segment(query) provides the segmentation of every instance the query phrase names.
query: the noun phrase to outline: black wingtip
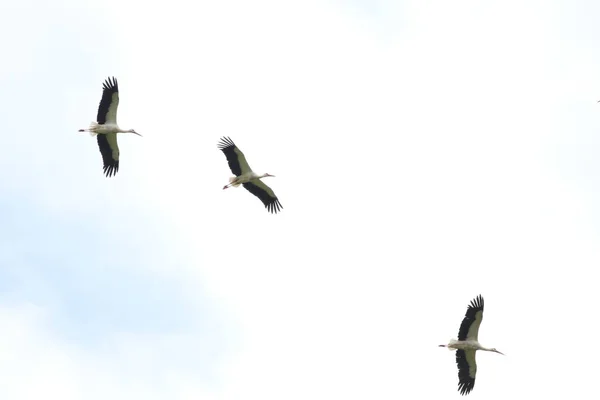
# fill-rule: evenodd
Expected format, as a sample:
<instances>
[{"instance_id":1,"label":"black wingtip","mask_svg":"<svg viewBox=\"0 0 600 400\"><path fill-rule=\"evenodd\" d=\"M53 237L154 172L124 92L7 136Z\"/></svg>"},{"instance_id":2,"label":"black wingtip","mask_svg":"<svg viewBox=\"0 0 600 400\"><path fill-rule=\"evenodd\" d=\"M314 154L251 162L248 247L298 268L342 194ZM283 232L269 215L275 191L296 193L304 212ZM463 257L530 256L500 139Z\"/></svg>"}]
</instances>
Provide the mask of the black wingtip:
<instances>
[{"instance_id":1,"label":"black wingtip","mask_svg":"<svg viewBox=\"0 0 600 400\"><path fill-rule=\"evenodd\" d=\"M103 168L104 173L107 178L114 176L115 176L119 169L119 163L118 161L113 164L107 165L106 164Z\"/></svg>"},{"instance_id":2,"label":"black wingtip","mask_svg":"<svg viewBox=\"0 0 600 400\"><path fill-rule=\"evenodd\" d=\"M483 310L484 306L484 300L481 294L471 300L469 308L475 308Z\"/></svg>"},{"instance_id":3,"label":"black wingtip","mask_svg":"<svg viewBox=\"0 0 600 400\"><path fill-rule=\"evenodd\" d=\"M117 80L114 76L112 77L108 77L103 84L103 89L106 90L111 90L118 91L118 84Z\"/></svg>"},{"instance_id":4,"label":"black wingtip","mask_svg":"<svg viewBox=\"0 0 600 400\"><path fill-rule=\"evenodd\" d=\"M225 137L225 136L221 138L219 143L217 145L220 150L222 150L226 149L230 147L235 147L235 145L233 141L228 137Z\"/></svg>"},{"instance_id":5,"label":"black wingtip","mask_svg":"<svg viewBox=\"0 0 600 400\"><path fill-rule=\"evenodd\" d=\"M277 214L279 212L283 209L283 207L277 198L276 198L271 202L264 206L269 212L273 214Z\"/></svg>"}]
</instances>

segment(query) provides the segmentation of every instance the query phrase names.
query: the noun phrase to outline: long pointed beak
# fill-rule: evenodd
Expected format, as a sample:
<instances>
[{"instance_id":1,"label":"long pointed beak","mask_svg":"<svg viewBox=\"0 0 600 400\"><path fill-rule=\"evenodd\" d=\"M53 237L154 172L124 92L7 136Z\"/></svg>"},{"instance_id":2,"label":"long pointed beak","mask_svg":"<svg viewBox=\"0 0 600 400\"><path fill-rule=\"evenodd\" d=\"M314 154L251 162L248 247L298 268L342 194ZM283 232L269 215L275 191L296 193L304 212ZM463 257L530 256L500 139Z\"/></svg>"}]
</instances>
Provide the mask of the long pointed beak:
<instances>
[{"instance_id":1,"label":"long pointed beak","mask_svg":"<svg viewBox=\"0 0 600 400\"><path fill-rule=\"evenodd\" d=\"M131 132L139 136L143 136L142 135L136 132Z\"/></svg>"},{"instance_id":2,"label":"long pointed beak","mask_svg":"<svg viewBox=\"0 0 600 400\"><path fill-rule=\"evenodd\" d=\"M506 355L505 354L501 352L496 350L496 352L502 355Z\"/></svg>"}]
</instances>

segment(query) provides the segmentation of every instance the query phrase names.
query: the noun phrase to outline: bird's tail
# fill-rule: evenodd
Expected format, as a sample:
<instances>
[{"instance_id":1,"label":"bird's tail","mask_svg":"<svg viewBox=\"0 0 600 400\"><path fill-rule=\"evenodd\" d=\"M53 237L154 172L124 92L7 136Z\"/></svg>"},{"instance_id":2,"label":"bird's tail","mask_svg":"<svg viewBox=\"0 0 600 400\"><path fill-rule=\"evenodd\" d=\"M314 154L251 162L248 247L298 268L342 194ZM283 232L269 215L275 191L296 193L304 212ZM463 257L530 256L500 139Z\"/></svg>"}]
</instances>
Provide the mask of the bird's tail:
<instances>
[{"instance_id":1,"label":"bird's tail","mask_svg":"<svg viewBox=\"0 0 600 400\"><path fill-rule=\"evenodd\" d=\"M450 339L448 343L449 344L445 346L448 350L453 351L457 349L450 347L452 345L458 342L456 339Z\"/></svg>"},{"instance_id":2,"label":"bird's tail","mask_svg":"<svg viewBox=\"0 0 600 400\"><path fill-rule=\"evenodd\" d=\"M231 183L235 181L237 177L230 177L229 179L230 185L234 187L237 187L241 184L239 183Z\"/></svg>"},{"instance_id":3,"label":"bird's tail","mask_svg":"<svg viewBox=\"0 0 600 400\"><path fill-rule=\"evenodd\" d=\"M97 128L98 124L97 122L92 121L89 126L89 128L85 131L88 131L91 136L96 136L97 134L97 133L93 131Z\"/></svg>"}]
</instances>

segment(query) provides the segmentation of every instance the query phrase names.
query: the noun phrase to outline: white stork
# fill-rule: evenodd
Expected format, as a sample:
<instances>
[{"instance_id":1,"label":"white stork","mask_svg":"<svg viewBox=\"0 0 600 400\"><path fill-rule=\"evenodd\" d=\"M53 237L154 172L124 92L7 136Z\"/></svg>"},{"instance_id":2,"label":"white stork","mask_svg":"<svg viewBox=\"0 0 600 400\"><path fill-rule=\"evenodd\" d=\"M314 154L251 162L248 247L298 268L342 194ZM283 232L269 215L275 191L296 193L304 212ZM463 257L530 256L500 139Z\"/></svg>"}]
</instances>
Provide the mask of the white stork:
<instances>
[{"instance_id":1,"label":"white stork","mask_svg":"<svg viewBox=\"0 0 600 400\"><path fill-rule=\"evenodd\" d=\"M226 189L231 186L236 187L241 184L251 193L260 199L264 204L266 209L272 213L276 213L283 208L281 204L271 188L261 181L262 178L275 176L267 173L260 175L252 171L247 162L244 155L229 137L223 137L218 144L218 148L224 152L231 170L236 176L229 179L229 183L222 188Z\"/></svg>"},{"instance_id":2,"label":"white stork","mask_svg":"<svg viewBox=\"0 0 600 400\"><path fill-rule=\"evenodd\" d=\"M446 347L450 350L456 350L456 361L458 368L458 374L459 380L458 389L461 395L467 395L474 387L477 369L476 360L476 350L489 351L504 354L493 348L486 348L479 344L478 339L478 332L482 320L484 307L484 301L481 295L480 295L471 301L460 327L458 335L458 340L450 340L449 344L445 345L440 345L440 347Z\"/></svg>"},{"instance_id":3,"label":"white stork","mask_svg":"<svg viewBox=\"0 0 600 400\"><path fill-rule=\"evenodd\" d=\"M80 129L79 132L89 132L93 135L96 135L98 144L103 160L103 169L106 176L110 177L116 174L119 168L119 150L117 142L117 133L133 133L137 135L142 136L133 129L125 130L121 129L117 124L117 110L119 102L118 84L116 79L109 77L103 84L103 94L98 109L97 122L91 122L89 129Z\"/></svg>"}]
</instances>

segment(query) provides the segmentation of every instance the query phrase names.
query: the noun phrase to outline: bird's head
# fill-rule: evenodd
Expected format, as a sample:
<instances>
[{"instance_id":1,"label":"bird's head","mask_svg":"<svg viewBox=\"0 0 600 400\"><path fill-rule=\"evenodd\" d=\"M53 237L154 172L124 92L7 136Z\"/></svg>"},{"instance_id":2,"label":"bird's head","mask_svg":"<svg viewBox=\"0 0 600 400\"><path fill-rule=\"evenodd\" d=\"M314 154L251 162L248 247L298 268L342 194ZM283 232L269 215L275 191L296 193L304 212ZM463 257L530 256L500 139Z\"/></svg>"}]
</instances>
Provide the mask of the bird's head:
<instances>
[{"instance_id":1,"label":"bird's head","mask_svg":"<svg viewBox=\"0 0 600 400\"><path fill-rule=\"evenodd\" d=\"M275 177L275 176L268 173L264 173L262 177Z\"/></svg>"},{"instance_id":2,"label":"bird's head","mask_svg":"<svg viewBox=\"0 0 600 400\"><path fill-rule=\"evenodd\" d=\"M503 353L494 348L492 348L491 351L493 352L500 353L498 354L504 355Z\"/></svg>"},{"instance_id":3,"label":"bird's head","mask_svg":"<svg viewBox=\"0 0 600 400\"><path fill-rule=\"evenodd\" d=\"M143 136L142 135L138 133L133 129L129 129L127 132L135 134L139 136Z\"/></svg>"}]
</instances>

